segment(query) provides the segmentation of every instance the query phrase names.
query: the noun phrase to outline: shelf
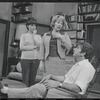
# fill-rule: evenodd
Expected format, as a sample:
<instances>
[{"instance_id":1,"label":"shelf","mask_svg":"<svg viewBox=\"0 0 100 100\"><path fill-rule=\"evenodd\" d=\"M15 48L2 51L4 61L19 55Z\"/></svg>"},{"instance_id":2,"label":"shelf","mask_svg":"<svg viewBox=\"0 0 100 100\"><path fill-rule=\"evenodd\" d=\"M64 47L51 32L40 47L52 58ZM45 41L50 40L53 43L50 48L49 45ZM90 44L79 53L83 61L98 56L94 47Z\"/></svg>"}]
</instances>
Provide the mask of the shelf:
<instances>
[{"instance_id":1,"label":"shelf","mask_svg":"<svg viewBox=\"0 0 100 100\"><path fill-rule=\"evenodd\" d=\"M73 29L69 30L63 30L63 32L68 31L74 31L81 32L81 30Z\"/></svg>"},{"instance_id":2,"label":"shelf","mask_svg":"<svg viewBox=\"0 0 100 100\"><path fill-rule=\"evenodd\" d=\"M84 38L77 38L77 40L87 40Z\"/></svg>"},{"instance_id":3,"label":"shelf","mask_svg":"<svg viewBox=\"0 0 100 100\"><path fill-rule=\"evenodd\" d=\"M78 21L68 21L68 23L76 23Z\"/></svg>"},{"instance_id":4,"label":"shelf","mask_svg":"<svg viewBox=\"0 0 100 100\"><path fill-rule=\"evenodd\" d=\"M27 11L23 11L25 12L13 13L12 14L12 15L16 15L23 14L24 15L25 14L29 14L33 12Z\"/></svg>"},{"instance_id":5,"label":"shelf","mask_svg":"<svg viewBox=\"0 0 100 100\"><path fill-rule=\"evenodd\" d=\"M15 23L24 23L28 20L26 19L22 19L24 20L14 21L11 22Z\"/></svg>"},{"instance_id":6,"label":"shelf","mask_svg":"<svg viewBox=\"0 0 100 100\"><path fill-rule=\"evenodd\" d=\"M79 4L79 6L84 6L96 4L94 1L93 3L85 4Z\"/></svg>"},{"instance_id":7,"label":"shelf","mask_svg":"<svg viewBox=\"0 0 100 100\"><path fill-rule=\"evenodd\" d=\"M77 23L100 23L100 20L93 20L89 21L83 21Z\"/></svg>"},{"instance_id":8,"label":"shelf","mask_svg":"<svg viewBox=\"0 0 100 100\"><path fill-rule=\"evenodd\" d=\"M37 23L37 26L48 27L50 28L50 25L43 24L39 23Z\"/></svg>"},{"instance_id":9,"label":"shelf","mask_svg":"<svg viewBox=\"0 0 100 100\"><path fill-rule=\"evenodd\" d=\"M94 14L100 13L100 11L95 11L91 12L87 12L79 13L77 14L82 15Z\"/></svg>"},{"instance_id":10,"label":"shelf","mask_svg":"<svg viewBox=\"0 0 100 100\"><path fill-rule=\"evenodd\" d=\"M29 3L26 2L26 3L14 5L13 7L18 8L23 6L23 7L27 6L31 6L33 4Z\"/></svg>"},{"instance_id":11,"label":"shelf","mask_svg":"<svg viewBox=\"0 0 100 100\"><path fill-rule=\"evenodd\" d=\"M76 37L70 37L70 39L76 39Z\"/></svg>"},{"instance_id":12,"label":"shelf","mask_svg":"<svg viewBox=\"0 0 100 100\"><path fill-rule=\"evenodd\" d=\"M19 43L21 41L17 39L16 39L13 41Z\"/></svg>"},{"instance_id":13,"label":"shelf","mask_svg":"<svg viewBox=\"0 0 100 100\"><path fill-rule=\"evenodd\" d=\"M14 44L10 45L11 47L18 48L20 46L16 45L12 45Z\"/></svg>"}]
</instances>

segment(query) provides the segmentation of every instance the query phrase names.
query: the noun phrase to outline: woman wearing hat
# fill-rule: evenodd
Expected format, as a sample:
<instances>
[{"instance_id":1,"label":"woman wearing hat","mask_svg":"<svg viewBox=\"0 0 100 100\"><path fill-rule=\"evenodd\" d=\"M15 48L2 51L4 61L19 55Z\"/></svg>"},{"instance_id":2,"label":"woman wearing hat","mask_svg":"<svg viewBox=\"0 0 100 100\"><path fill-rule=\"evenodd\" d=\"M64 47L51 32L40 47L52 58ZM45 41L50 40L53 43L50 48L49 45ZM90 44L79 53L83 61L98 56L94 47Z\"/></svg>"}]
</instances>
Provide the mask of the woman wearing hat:
<instances>
[{"instance_id":1,"label":"woman wearing hat","mask_svg":"<svg viewBox=\"0 0 100 100\"><path fill-rule=\"evenodd\" d=\"M51 23L50 25L52 29L50 29L52 30L48 32L43 35L41 44L40 49L40 57L41 61L40 62L40 67L39 65L40 69L42 69L43 70L44 68L44 76L48 74L63 75L65 74L66 69L65 54L66 49L67 49L67 53L69 52L72 46L71 43L71 41L67 33L61 30L63 30L68 29L66 19L65 21L65 16L62 14L58 14L52 17L51 18Z\"/></svg>"}]
</instances>

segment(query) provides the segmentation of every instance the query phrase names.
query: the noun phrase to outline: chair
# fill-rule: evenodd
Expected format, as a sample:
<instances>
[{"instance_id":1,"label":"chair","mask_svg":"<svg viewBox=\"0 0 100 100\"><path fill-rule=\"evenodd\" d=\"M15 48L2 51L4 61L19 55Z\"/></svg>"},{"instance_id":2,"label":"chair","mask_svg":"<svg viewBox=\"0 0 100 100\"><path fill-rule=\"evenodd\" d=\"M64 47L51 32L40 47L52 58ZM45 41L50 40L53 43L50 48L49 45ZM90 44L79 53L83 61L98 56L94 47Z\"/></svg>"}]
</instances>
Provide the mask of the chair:
<instances>
[{"instance_id":1,"label":"chair","mask_svg":"<svg viewBox=\"0 0 100 100\"><path fill-rule=\"evenodd\" d=\"M99 74L98 70L99 66L97 68L96 66L96 71L94 76L91 82L90 82L84 95L83 95L70 91L69 92L71 93L77 98L87 98L87 97L90 92L93 93L100 94L100 91L92 90L91 89L95 82L98 74ZM57 88L57 89L62 91L67 92L68 92L68 91L69 90L66 91L66 89L58 87ZM94 57L93 57L90 62L92 63L90 64L94 63L94 59L95 61ZM97 62L96 61L96 63L97 63Z\"/></svg>"}]
</instances>

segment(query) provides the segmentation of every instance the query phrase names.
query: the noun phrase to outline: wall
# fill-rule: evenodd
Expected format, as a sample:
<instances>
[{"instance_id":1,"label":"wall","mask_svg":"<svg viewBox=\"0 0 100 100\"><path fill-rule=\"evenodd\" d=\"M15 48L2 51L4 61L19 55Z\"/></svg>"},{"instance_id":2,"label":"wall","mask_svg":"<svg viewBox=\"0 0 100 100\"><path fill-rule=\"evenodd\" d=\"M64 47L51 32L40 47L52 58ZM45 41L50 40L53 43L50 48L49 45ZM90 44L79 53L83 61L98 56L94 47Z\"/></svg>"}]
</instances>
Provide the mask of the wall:
<instances>
[{"instance_id":1,"label":"wall","mask_svg":"<svg viewBox=\"0 0 100 100\"><path fill-rule=\"evenodd\" d=\"M12 3L10 2L0 2L0 18L2 19L9 20L10 22L11 16L11 11Z\"/></svg>"},{"instance_id":2,"label":"wall","mask_svg":"<svg viewBox=\"0 0 100 100\"><path fill-rule=\"evenodd\" d=\"M33 3L32 16L36 18L38 22L44 24L48 24L48 26L50 22L50 18L53 14L54 16L54 3Z\"/></svg>"},{"instance_id":3,"label":"wall","mask_svg":"<svg viewBox=\"0 0 100 100\"><path fill-rule=\"evenodd\" d=\"M70 3L66 2L64 3L33 3L32 16L36 18L39 23L48 24L49 26L50 22L50 17L53 15L58 13L59 12L63 12L65 14L71 15L69 14L73 13L77 13L77 4L79 3Z\"/></svg>"},{"instance_id":4,"label":"wall","mask_svg":"<svg viewBox=\"0 0 100 100\"><path fill-rule=\"evenodd\" d=\"M12 7L11 9L12 5L12 2L0 2L0 18L6 20L10 21L11 19ZM9 37L9 43L8 44L10 45L14 36L14 32L16 25L14 23L10 22L10 26ZM8 48L8 57L12 57L12 52L11 54L12 49L9 45Z\"/></svg>"},{"instance_id":5,"label":"wall","mask_svg":"<svg viewBox=\"0 0 100 100\"><path fill-rule=\"evenodd\" d=\"M65 3L55 3L55 8L54 6L55 10L54 8L54 14L57 14L58 12L62 12L67 15L69 15L73 13L77 13L77 9L78 3L73 3L69 2L71 3L67 2L63 2Z\"/></svg>"}]
</instances>

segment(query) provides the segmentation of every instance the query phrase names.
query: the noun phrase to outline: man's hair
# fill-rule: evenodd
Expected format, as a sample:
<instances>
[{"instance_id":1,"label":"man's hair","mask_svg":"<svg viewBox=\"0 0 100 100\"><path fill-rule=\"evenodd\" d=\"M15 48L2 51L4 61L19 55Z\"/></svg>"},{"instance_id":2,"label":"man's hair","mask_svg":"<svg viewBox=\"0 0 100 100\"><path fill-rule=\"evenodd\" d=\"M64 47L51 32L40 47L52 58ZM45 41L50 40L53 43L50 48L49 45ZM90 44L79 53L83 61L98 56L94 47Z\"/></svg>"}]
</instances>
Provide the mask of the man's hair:
<instances>
[{"instance_id":1,"label":"man's hair","mask_svg":"<svg viewBox=\"0 0 100 100\"><path fill-rule=\"evenodd\" d=\"M87 53L85 54L85 58L90 60L91 59L93 55L92 56L93 52L93 48L89 43L85 42L81 42L76 45L79 45L81 46L81 52Z\"/></svg>"},{"instance_id":2,"label":"man's hair","mask_svg":"<svg viewBox=\"0 0 100 100\"><path fill-rule=\"evenodd\" d=\"M37 22L35 18L32 17L28 18L28 19L26 23L27 30L29 25L33 25L33 24L37 25Z\"/></svg>"}]
</instances>

